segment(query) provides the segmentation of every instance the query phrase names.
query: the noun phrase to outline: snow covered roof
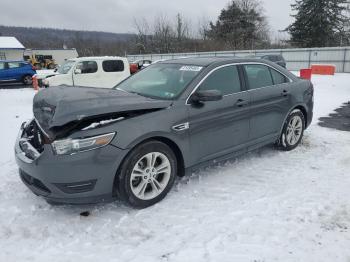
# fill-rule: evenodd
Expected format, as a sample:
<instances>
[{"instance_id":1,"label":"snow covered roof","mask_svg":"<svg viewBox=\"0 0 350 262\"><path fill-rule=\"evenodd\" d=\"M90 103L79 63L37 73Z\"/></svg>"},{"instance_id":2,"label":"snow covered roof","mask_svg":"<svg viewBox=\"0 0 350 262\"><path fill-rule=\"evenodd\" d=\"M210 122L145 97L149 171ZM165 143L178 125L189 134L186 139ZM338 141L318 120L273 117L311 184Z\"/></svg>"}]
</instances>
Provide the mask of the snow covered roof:
<instances>
[{"instance_id":1,"label":"snow covered roof","mask_svg":"<svg viewBox=\"0 0 350 262\"><path fill-rule=\"evenodd\" d=\"M25 49L23 45L14 37L6 37L0 36L0 49Z\"/></svg>"}]
</instances>

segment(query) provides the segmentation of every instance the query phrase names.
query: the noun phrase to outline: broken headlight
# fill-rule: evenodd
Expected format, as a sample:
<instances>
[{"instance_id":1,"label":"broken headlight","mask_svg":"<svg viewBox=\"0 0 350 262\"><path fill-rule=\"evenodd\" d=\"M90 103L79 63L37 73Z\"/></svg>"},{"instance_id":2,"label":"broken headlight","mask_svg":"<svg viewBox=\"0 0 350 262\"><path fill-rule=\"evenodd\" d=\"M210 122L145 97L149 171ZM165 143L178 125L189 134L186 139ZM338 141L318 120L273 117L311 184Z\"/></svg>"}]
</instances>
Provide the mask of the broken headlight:
<instances>
[{"instance_id":1,"label":"broken headlight","mask_svg":"<svg viewBox=\"0 0 350 262\"><path fill-rule=\"evenodd\" d=\"M115 133L108 133L110 134L106 134L87 138L79 139L70 139L58 140L52 143L52 147L55 154L60 155L69 155L77 153L91 150L95 149L100 148L107 145L111 142L115 135Z\"/></svg>"}]
</instances>

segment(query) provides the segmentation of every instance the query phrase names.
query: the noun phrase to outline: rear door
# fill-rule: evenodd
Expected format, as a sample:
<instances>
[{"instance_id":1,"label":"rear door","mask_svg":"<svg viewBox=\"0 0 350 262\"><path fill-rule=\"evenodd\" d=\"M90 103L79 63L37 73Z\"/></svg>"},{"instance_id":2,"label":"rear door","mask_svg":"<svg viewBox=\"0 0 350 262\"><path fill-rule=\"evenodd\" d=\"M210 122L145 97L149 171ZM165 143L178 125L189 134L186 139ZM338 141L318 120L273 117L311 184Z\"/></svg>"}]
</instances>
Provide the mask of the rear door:
<instances>
[{"instance_id":1,"label":"rear door","mask_svg":"<svg viewBox=\"0 0 350 262\"><path fill-rule=\"evenodd\" d=\"M0 81L8 80L7 69L6 70L7 64L5 62L1 62L0 60Z\"/></svg>"},{"instance_id":2,"label":"rear door","mask_svg":"<svg viewBox=\"0 0 350 262\"><path fill-rule=\"evenodd\" d=\"M249 137L249 104L250 100L249 93L244 91L238 67L235 65L229 65L217 69L208 75L205 79L199 86L198 90L211 90L215 89L221 91L224 96L222 100L213 102L206 102L198 105L194 104L189 105L189 117L190 141L192 161L196 163L202 162L231 153L241 148L243 148Z\"/></svg>"},{"instance_id":3,"label":"rear door","mask_svg":"<svg viewBox=\"0 0 350 262\"><path fill-rule=\"evenodd\" d=\"M291 101L289 79L281 73L267 65L259 64L248 64L243 66L250 95L251 95L251 109L250 132L249 138L253 142L261 142L273 139L279 136L279 133L285 118L292 105Z\"/></svg>"},{"instance_id":4,"label":"rear door","mask_svg":"<svg viewBox=\"0 0 350 262\"><path fill-rule=\"evenodd\" d=\"M74 70L73 71L73 85L76 86L97 87L101 86L101 72L99 72L99 67L97 62L93 60L89 61L82 61L77 63Z\"/></svg>"},{"instance_id":5,"label":"rear door","mask_svg":"<svg viewBox=\"0 0 350 262\"><path fill-rule=\"evenodd\" d=\"M23 76L22 72L21 71L21 63L17 62L8 62L7 65L7 75L9 80L21 80Z\"/></svg>"}]
</instances>

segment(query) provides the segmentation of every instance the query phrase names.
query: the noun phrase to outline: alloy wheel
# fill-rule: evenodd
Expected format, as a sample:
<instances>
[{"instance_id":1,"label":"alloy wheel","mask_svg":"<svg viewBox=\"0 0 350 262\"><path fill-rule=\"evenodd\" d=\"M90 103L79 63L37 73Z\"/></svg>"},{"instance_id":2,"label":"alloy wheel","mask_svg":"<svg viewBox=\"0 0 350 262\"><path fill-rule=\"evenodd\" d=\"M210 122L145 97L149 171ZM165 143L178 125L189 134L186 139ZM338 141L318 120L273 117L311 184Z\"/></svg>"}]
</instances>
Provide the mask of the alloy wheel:
<instances>
[{"instance_id":1,"label":"alloy wheel","mask_svg":"<svg viewBox=\"0 0 350 262\"><path fill-rule=\"evenodd\" d=\"M30 76L25 76L23 80L24 84L28 85L32 84L32 77Z\"/></svg>"},{"instance_id":2,"label":"alloy wheel","mask_svg":"<svg viewBox=\"0 0 350 262\"><path fill-rule=\"evenodd\" d=\"M287 127L286 135L286 139L289 145L293 146L297 144L299 141L302 135L303 127L302 119L300 116L296 115L290 119L290 120Z\"/></svg>"},{"instance_id":3,"label":"alloy wheel","mask_svg":"<svg viewBox=\"0 0 350 262\"><path fill-rule=\"evenodd\" d=\"M133 168L130 178L130 186L133 194L138 198L142 200L148 200L153 199L159 195L164 191L168 184L170 179L172 170L170 162L168 158L165 154L158 152L151 152L141 157L137 162Z\"/></svg>"}]
</instances>

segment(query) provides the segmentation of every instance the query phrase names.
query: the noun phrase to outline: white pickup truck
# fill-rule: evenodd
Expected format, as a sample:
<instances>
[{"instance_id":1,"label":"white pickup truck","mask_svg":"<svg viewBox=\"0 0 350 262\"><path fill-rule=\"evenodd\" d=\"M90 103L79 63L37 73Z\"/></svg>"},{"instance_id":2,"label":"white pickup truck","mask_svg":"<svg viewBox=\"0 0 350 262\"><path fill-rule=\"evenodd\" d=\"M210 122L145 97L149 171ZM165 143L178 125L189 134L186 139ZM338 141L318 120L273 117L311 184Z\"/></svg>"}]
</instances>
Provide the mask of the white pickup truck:
<instances>
[{"instance_id":1,"label":"white pickup truck","mask_svg":"<svg viewBox=\"0 0 350 262\"><path fill-rule=\"evenodd\" d=\"M69 86L85 86L90 87L111 88L125 79L130 76L130 67L127 59L122 57L83 57L79 58L69 59L56 70L55 75L52 75L42 80L43 85L47 87L52 86L68 85Z\"/></svg>"}]
</instances>

